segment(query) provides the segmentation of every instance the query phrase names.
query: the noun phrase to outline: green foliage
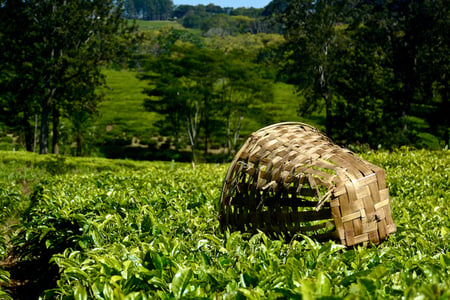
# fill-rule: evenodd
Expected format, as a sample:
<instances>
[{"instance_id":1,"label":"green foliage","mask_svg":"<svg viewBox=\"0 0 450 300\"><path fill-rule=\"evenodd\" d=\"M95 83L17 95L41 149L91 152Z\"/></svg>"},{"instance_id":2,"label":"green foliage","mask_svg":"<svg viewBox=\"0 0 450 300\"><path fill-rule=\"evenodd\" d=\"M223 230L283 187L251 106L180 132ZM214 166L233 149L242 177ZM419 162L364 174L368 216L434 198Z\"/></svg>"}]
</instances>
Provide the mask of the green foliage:
<instances>
[{"instance_id":1,"label":"green foliage","mask_svg":"<svg viewBox=\"0 0 450 300\"><path fill-rule=\"evenodd\" d=\"M0 26L2 30L0 36L0 44L3 50L0 56L1 77L0 84L1 88L0 99L2 106L0 113L0 120L5 120L17 133L25 135L26 148L31 151L32 133L32 125L35 121L35 115L39 115L40 138L40 153L49 153L50 124L52 124L54 153L59 142L60 118L64 117L76 123L80 113L90 115L96 112L98 102L102 97L95 90L104 83L104 77L100 71L99 66L126 55L130 43L135 42L132 32L134 28L127 25L121 14L120 2L104 0L102 1L74 1L70 2L52 1L5 1L0 7ZM78 125L75 142L81 148L79 136L81 131Z\"/></svg>"},{"instance_id":2,"label":"green foliage","mask_svg":"<svg viewBox=\"0 0 450 300\"><path fill-rule=\"evenodd\" d=\"M434 144L448 144L449 138L448 75L449 62L448 49L448 34L444 33L449 25L448 8L444 1L333 1L325 0L317 1L303 0L299 1L274 1L271 5L278 17L278 21L284 25L285 30L287 62L284 66L285 76L297 86L304 99L300 104L300 113L307 115L314 111L326 111L326 133L340 143L363 143L375 148L380 145L388 148L407 144L421 147ZM429 143L437 139L441 141ZM417 119L421 120L418 127Z\"/></svg>"},{"instance_id":3,"label":"green foliage","mask_svg":"<svg viewBox=\"0 0 450 300\"><path fill-rule=\"evenodd\" d=\"M154 112L145 111L142 107L146 95L141 92L149 85L144 81L138 80L139 71L121 70L103 69L108 87L104 89L105 99L99 107L99 116L94 123L96 130L95 137L99 144L99 155L114 158L159 159L191 160L189 152L172 152L164 150L166 139L158 138L158 125L164 117ZM303 118L298 116L296 111L298 99L293 85L278 82L273 85L273 101L260 102L256 105L260 113L246 116L243 121L239 143L253 131L268 123L267 118L272 122L289 121L305 121L318 125L323 124L323 120L319 114ZM250 51L258 51L257 45L263 46L261 39L270 43L277 43L276 37L272 38L260 36L256 42L247 41L253 45L247 46ZM216 46L226 50L227 45L237 47L236 51L241 50L240 41L229 37L227 42ZM222 138L222 144L226 143L222 136L212 136L216 144ZM187 142L183 142L180 147L185 147ZM133 146L133 140L140 143Z\"/></svg>"},{"instance_id":4,"label":"green foliage","mask_svg":"<svg viewBox=\"0 0 450 300\"><path fill-rule=\"evenodd\" d=\"M150 0L145 1L139 0L125 0L124 3L125 10L124 13L126 17L130 19L153 20L167 20L170 16L172 12L173 6L173 0Z\"/></svg>"},{"instance_id":5,"label":"green foliage","mask_svg":"<svg viewBox=\"0 0 450 300\"><path fill-rule=\"evenodd\" d=\"M4 222L9 219L17 216L18 207L19 208L23 202L22 196L18 190L8 187L4 187L2 183L0 186L0 206L3 211L0 217L0 222Z\"/></svg>"},{"instance_id":6,"label":"green foliage","mask_svg":"<svg viewBox=\"0 0 450 300\"><path fill-rule=\"evenodd\" d=\"M343 21L339 9L341 4L335 4L331 1L313 1L305 0L291 2L286 10L280 15L279 20L287 27L285 32L288 63L284 64L284 71L288 73L289 80L297 85L304 99L300 104L300 113L304 116L316 111L326 110L326 131L328 135L332 135L331 116L331 107L334 96L333 83L337 76L334 69L335 53L342 38L337 24Z\"/></svg>"},{"instance_id":7,"label":"green foliage","mask_svg":"<svg viewBox=\"0 0 450 300\"><path fill-rule=\"evenodd\" d=\"M239 139L243 119L264 119L265 115L258 108L258 104L267 101L271 101L272 95L271 82L263 78L264 74L256 64L252 62L246 51L229 51L226 55L220 50L205 48L199 48L178 38L168 50L155 57L149 57L149 63L146 74L141 74L140 79L148 80L149 86L144 92L149 96L144 102L144 107L149 111L153 111L163 115L164 119L159 123L160 134L173 137L175 141L174 146L178 149L183 141L190 144L195 162L195 152L198 147L199 141L202 138L206 156L214 137L219 146L224 146L229 152L234 149Z\"/></svg>"},{"instance_id":8,"label":"green foliage","mask_svg":"<svg viewBox=\"0 0 450 300\"><path fill-rule=\"evenodd\" d=\"M207 35L218 35L223 36L233 34L250 32L254 33L261 32L269 32L269 29L264 19L261 18L263 9L249 8L242 7L238 8L234 8L228 7L224 8L212 4L206 6L202 5L193 6L191 5L180 5L175 8L172 14L173 18L177 19L185 28L191 28L202 29L202 32Z\"/></svg>"},{"instance_id":9,"label":"green foliage","mask_svg":"<svg viewBox=\"0 0 450 300\"><path fill-rule=\"evenodd\" d=\"M237 232L220 232L215 206L220 196L221 184L227 165L198 164L194 170L189 164L173 163L129 162L129 166L121 167L122 161L68 159L63 163L81 166L71 174L52 176L48 174L42 176L15 242L15 246L32 256L52 253L51 262L59 266L59 279L56 286L43 294L44 298L162 299L211 298L271 298L327 298L331 299L354 298L380 299L391 298L419 298L444 299L450 297L450 220L447 209L450 198L450 153L446 151L432 151L402 149L392 152L381 152L360 154L366 159L386 169L390 191L393 216L399 230L377 247L344 248L332 241L319 243L305 236L301 240L284 241L271 239L261 232L252 236ZM25 154L4 152L8 161L16 160L13 171L34 158ZM83 167L89 165L99 170L110 163L112 171L93 172Z\"/></svg>"},{"instance_id":10,"label":"green foliage","mask_svg":"<svg viewBox=\"0 0 450 300\"><path fill-rule=\"evenodd\" d=\"M176 138L158 137L158 125L164 117L160 114L145 112L142 108L144 83L132 77L143 69L149 57L166 56L176 62L177 56L169 56L172 50L191 44L205 52L210 51L229 64L236 64L234 70L245 68L240 81L247 84L261 78L273 83L274 90L263 84L258 96L274 94L274 100L249 104L239 135L244 136L266 124L284 120L306 120L325 130L337 143L374 148L408 144L420 148L442 149L449 142L448 67L448 8L445 1L368 1L272 1L265 9L243 8L225 8L215 5L179 5L172 12L173 21L150 21L138 20L139 34L132 33L135 23L124 19L117 5L126 10L129 18L166 19L173 8L168 0L142 1L115 1L74 2L63 6L60 2L24 1L3 1L0 7L0 102L1 150L25 149L33 151L34 127L37 123L42 152L47 152L53 141L53 151L65 154L150 159L187 158L188 130L179 146L186 152L179 152L171 146ZM216 153L230 147L231 130L222 130L226 117L213 114L211 123L200 121L200 146L209 147ZM219 79L211 91L219 98L225 94ZM98 66L126 56L128 61L119 60L111 64L115 69L99 69ZM217 108L210 104L204 110L204 119ZM299 90L298 96L291 93L293 82ZM116 71L127 64L134 71ZM275 28L286 35L267 34ZM191 93L188 97L193 103L198 102ZM192 84L198 80L185 74ZM239 124L240 116L236 113L234 123ZM242 93L236 92L234 99L241 99ZM269 22L278 22L273 28L269 28ZM108 88L97 88L106 81ZM98 18L91 18L94 8ZM273 82L278 79L291 84ZM193 66L193 74L199 71Z\"/></svg>"},{"instance_id":11,"label":"green foliage","mask_svg":"<svg viewBox=\"0 0 450 300\"><path fill-rule=\"evenodd\" d=\"M5 271L0 268L0 298L6 300L10 300L14 299L10 296L10 294L3 290L3 286L9 284L9 276L10 276L9 272Z\"/></svg>"},{"instance_id":12,"label":"green foliage","mask_svg":"<svg viewBox=\"0 0 450 300\"><path fill-rule=\"evenodd\" d=\"M10 151L14 150L18 150L22 147L21 146L17 141L17 140L8 135L3 136L2 137L0 133L0 150L6 150Z\"/></svg>"},{"instance_id":13,"label":"green foliage","mask_svg":"<svg viewBox=\"0 0 450 300\"><path fill-rule=\"evenodd\" d=\"M184 43L189 43L199 48L203 48L203 40L199 36L195 34L190 31L183 29L179 29L171 28L168 30L160 30L157 38L158 46L160 49L156 56L159 54L169 54L172 48L176 47L177 43L183 42Z\"/></svg>"},{"instance_id":14,"label":"green foliage","mask_svg":"<svg viewBox=\"0 0 450 300\"><path fill-rule=\"evenodd\" d=\"M183 29L183 26L177 22L171 21L151 21L139 20L135 20L136 24L138 27L139 31L147 32L148 31L150 32L155 30L159 30L165 28L172 28Z\"/></svg>"},{"instance_id":15,"label":"green foliage","mask_svg":"<svg viewBox=\"0 0 450 300\"><path fill-rule=\"evenodd\" d=\"M243 16L230 16L221 14L223 15L214 15L209 18L202 23L201 28L204 36L211 36L224 37L230 35L234 35L250 33L254 34L258 33L263 30L257 26L261 24L254 19L249 17Z\"/></svg>"}]
</instances>

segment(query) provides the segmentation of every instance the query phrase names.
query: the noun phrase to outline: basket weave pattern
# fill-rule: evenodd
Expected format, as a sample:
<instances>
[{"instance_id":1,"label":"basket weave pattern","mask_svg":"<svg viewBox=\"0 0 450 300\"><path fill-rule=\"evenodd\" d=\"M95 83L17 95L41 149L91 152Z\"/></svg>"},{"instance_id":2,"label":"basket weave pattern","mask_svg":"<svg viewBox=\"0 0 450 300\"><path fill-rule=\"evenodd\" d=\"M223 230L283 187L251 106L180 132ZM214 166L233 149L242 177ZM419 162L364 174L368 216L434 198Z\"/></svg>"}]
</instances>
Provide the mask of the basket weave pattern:
<instances>
[{"instance_id":1,"label":"basket weave pattern","mask_svg":"<svg viewBox=\"0 0 450 300\"><path fill-rule=\"evenodd\" d=\"M391 215L389 197L384 170L357 157L353 153L334 144L328 138L315 128L302 123L291 122L277 124L263 128L253 133L235 156L230 166L223 184L220 206L219 216L222 227L248 232L256 232L258 229L270 234L280 234L288 238L300 233L320 239L338 238L342 244L348 246L371 243L377 244L397 230Z\"/></svg>"}]
</instances>

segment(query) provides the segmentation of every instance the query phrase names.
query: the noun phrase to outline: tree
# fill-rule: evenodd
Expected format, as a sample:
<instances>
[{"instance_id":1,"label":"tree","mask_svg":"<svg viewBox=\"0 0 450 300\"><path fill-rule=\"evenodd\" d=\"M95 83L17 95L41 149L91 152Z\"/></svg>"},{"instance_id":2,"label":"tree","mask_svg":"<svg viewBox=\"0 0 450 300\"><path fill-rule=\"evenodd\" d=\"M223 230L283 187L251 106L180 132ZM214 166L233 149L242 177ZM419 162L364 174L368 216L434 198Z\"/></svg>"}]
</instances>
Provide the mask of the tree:
<instances>
[{"instance_id":1,"label":"tree","mask_svg":"<svg viewBox=\"0 0 450 300\"><path fill-rule=\"evenodd\" d=\"M215 5L211 3L206 6L206 12L213 14L223 14L225 12L223 8L219 6Z\"/></svg>"},{"instance_id":2,"label":"tree","mask_svg":"<svg viewBox=\"0 0 450 300\"><path fill-rule=\"evenodd\" d=\"M389 59L385 52L385 48L381 45L368 42L379 38L364 26L355 30L345 29L346 39L336 53L337 59L334 60L335 70L333 86L335 97L331 109L332 114L329 121L332 127L337 129L333 131L332 139L344 144L355 143L368 144L376 148L380 143L385 146L393 143L398 137L392 131L390 137L387 135L389 128L396 127L391 123L399 119L393 117L394 111L388 109L392 96L386 86L393 86L392 70L389 66Z\"/></svg>"},{"instance_id":3,"label":"tree","mask_svg":"<svg viewBox=\"0 0 450 300\"><path fill-rule=\"evenodd\" d=\"M100 65L126 53L128 48L125 36L132 32L133 27L128 27L122 16L121 4L112 0L82 1L65 1L61 0L27 1L11 0L13 1L3 1L0 7L1 25L0 43L3 50L0 57L1 75L1 88L0 96L5 105L2 115L13 111L22 117L20 129L28 136L30 119L38 112L40 119L40 153L49 153L50 122L53 122L53 152L58 152L58 132L59 118L63 115L69 113L72 106L82 107L90 113L94 112L97 104L102 97L95 92L96 88L104 82L100 69ZM27 137L27 150L29 142Z\"/></svg>"},{"instance_id":4,"label":"tree","mask_svg":"<svg viewBox=\"0 0 450 300\"><path fill-rule=\"evenodd\" d=\"M214 15L207 19L203 21L201 27L202 31L205 36L218 36L223 38L225 36L234 34L237 32L233 32L236 28L231 23L233 19L229 16L222 14L218 15Z\"/></svg>"},{"instance_id":5,"label":"tree","mask_svg":"<svg viewBox=\"0 0 450 300\"><path fill-rule=\"evenodd\" d=\"M243 7L239 7L239 8L232 9L230 12L230 15L235 16L246 16L252 18L256 18L261 17L264 10L263 8L252 8L254 7L247 8Z\"/></svg>"},{"instance_id":6,"label":"tree","mask_svg":"<svg viewBox=\"0 0 450 300\"><path fill-rule=\"evenodd\" d=\"M204 144L206 149L210 132L209 128L211 116L211 110L214 91L214 85L218 79L217 65L218 55L211 50L203 49L199 49L190 45L186 45L182 47L174 47L169 55L161 55L148 67L149 73L140 77L143 79L152 80L154 85L144 92L151 97L144 102L144 106L147 110L154 111L166 115L165 129L174 136L178 145L181 127L187 134L192 151L193 161L195 161L200 127L200 121L204 132ZM158 70L158 73L153 73L152 70Z\"/></svg>"},{"instance_id":7,"label":"tree","mask_svg":"<svg viewBox=\"0 0 450 300\"><path fill-rule=\"evenodd\" d=\"M170 16L172 12L173 6L172 0L125 0L125 15L130 19L156 20L167 20Z\"/></svg>"},{"instance_id":8,"label":"tree","mask_svg":"<svg viewBox=\"0 0 450 300\"><path fill-rule=\"evenodd\" d=\"M272 0L263 10L261 14L265 17L276 16L277 16L285 12L289 5L289 0Z\"/></svg>"},{"instance_id":9,"label":"tree","mask_svg":"<svg viewBox=\"0 0 450 300\"><path fill-rule=\"evenodd\" d=\"M450 144L450 113L449 92L450 80L449 76L450 66L450 38L448 32L450 25L450 15L448 2L442 0L417 1L400 1L398 7L394 6L393 10L397 11L396 20L398 17L398 25L397 32L404 32L403 36L396 35L397 39L394 50L397 51L396 58L396 74L404 83L401 87L399 93L410 104L406 106L410 110L406 113L415 117L423 118L427 123L426 131L438 137L446 144ZM409 66L402 65L409 62Z\"/></svg>"},{"instance_id":10,"label":"tree","mask_svg":"<svg viewBox=\"0 0 450 300\"><path fill-rule=\"evenodd\" d=\"M225 54L222 50L215 50L195 47L191 44L178 41L171 47L170 51L149 59L150 63L145 74L139 77L149 81L149 88L144 91L149 97L144 101L144 106L147 110L157 112L163 115L164 119L160 124L160 134L174 137L176 147L183 144L182 137L191 145L193 162L197 159L196 152L202 146L206 156L214 137L225 137L219 144L227 147L230 152L238 141L243 119L251 114L258 115L263 114L255 108L258 102L271 100L271 84L264 79L256 64L252 63L243 51L231 51Z\"/></svg>"},{"instance_id":11,"label":"tree","mask_svg":"<svg viewBox=\"0 0 450 300\"><path fill-rule=\"evenodd\" d=\"M359 99L371 99L372 104L377 103L382 112L381 117L372 119L371 139L363 141L372 145L376 144L393 145L416 143L419 135L424 132L431 133L448 142L448 130L440 130L449 126L448 112L448 96L445 91L445 85L448 90L448 70L449 66L448 45L448 34L444 33L448 28L450 19L445 1L404 1L384 1L360 2L353 13L346 31L351 40L351 53L344 56L352 58L344 63L342 59L337 69L341 72L338 78L344 78L344 70L351 79L352 88L348 88L351 80L347 80L347 85L337 84L338 92L350 103L365 103L355 98L358 94Z\"/></svg>"},{"instance_id":12,"label":"tree","mask_svg":"<svg viewBox=\"0 0 450 300\"><path fill-rule=\"evenodd\" d=\"M21 43L18 38L26 35L28 31L28 25L32 22L31 16L22 13L26 8L25 4L21 1L2 1L0 7L0 47L3 51L0 51L0 119L14 132L18 133L24 142L27 150L32 152L33 138L32 123L37 112L38 114L37 95L33 92L39 88L40 75L38 71L31 62L37 57L32 52L22 47ZM34 42L30 36L30 43Z\"/></svg>"},{"instance_id":13,"label":"tree","mask_svg":"<svg viewBox=\"0 0 450 300\"><path fill-rule=\"evenodd\" d=\"M334 95L332 80L334 80L334 54L338 45L338 41L340 37L338 24L342 21L340 11L337 6L336 1L326 0L320 0L316 1L308 0L300 0L298 1L291 1L279 17L279 19L284 25L285 34L288 57L286 59L292 63L286 65L285 71L290 74L290 80L297 85L306 102L302 103L300 107L300 112L306 114L318 109L323 103L326 113L326 130L329 135L332 133L331 121L331 108Z\"/></svg>"},{"instance_id":14,"label":"tree","mask_svg":"<svg viewBox=\"0 0 450 300\"><path fill-rule=\"evenodd\" d=\"M223 76L221 79L221 87L220 91L221 97L220 107L224 120L226 135L226 146L228 154L232 154L238 144L244 119L250 116L255 119L265 115L264 112L259 109L257 104L261 102L270 102L273 98L272 85L271 81L264 79L258 65L252 62L242 50L233 50L225 56L223 63Z\"/></svg>"},{"instance_id":15,"label":"tree","mask_svg":"<svg viewBox=\"0 0 450 300\"><path fill-rule=\"evenodd\" d=\"M186 16L192 14L190 15L194 14L195 7L191 5L179 5L175 7L172 13L172 17L177 19L181 19Z\"/></svg>"},{"instance_id":16,"label":"tree","mask_svg":"<svg viewBox=\"0 0 450 300\"><path fill-rule=\"evenodd\" d=\"M288 2L288 7L281 6L278 18L284 26L286 44L284 76L297 85L305 100L300 107L300 112L305 114L325 109L327 133L337 141L347 143L366 143L374 147L380 145L391 146L418 142L421 131L437 135L448 142L448 70L449 62L448 47L449 43L447 34L449 23L448 5L443 1L404 0L396 1L332 1L326 0L314 1L300 0Z\"/></svg>"},{"instance_id":17,"label":"tree","mask_svg":"<svg viewBox=\"0 0 450 300\"><path fill-rule=\"evenodd\" d=\"M426 1L427 7L420 10L426 15L427 30L423 32L424 41L419 56L420 64L418 69L421 75L420 80L424 87L423 92L424 98L430 100L425 102L433 108L426 117L431 127L431 132L442 139L446 145L450 145L450 47L450 36L447 29L450 28L450 15L448 3L442 0L440 1Z\"/></svg>"}]
</instances>

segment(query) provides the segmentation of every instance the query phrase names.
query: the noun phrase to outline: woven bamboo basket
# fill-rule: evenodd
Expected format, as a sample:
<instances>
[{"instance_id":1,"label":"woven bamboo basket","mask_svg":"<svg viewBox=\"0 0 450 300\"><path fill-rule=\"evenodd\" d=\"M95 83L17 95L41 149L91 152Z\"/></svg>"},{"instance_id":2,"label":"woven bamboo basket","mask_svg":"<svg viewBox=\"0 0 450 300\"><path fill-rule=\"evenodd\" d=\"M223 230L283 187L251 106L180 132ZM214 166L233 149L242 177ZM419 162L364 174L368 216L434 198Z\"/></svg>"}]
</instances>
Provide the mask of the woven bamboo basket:
<instances>
[{"instance_id":1,"label":"woven bamboo basket","mask_svg":"<svg viewBox=\"0 0 450 300\"><path fill-rule=\"evenodd\" d=\"M347 246L359 244L378 244L390 234L397 230L391 215L389 196L384 169L359 158L349 151L336 145L327 137L318 130L306 124L294 122L276 124L263 128L253 133L235 156L228 170L223 185L219 208L219 217L222 228L227 228L244 232L256 232L260 230L275 236L280 235L286 238L291 238L301 233L317 239L335 239Z\"/></svg>"}]
</instances>

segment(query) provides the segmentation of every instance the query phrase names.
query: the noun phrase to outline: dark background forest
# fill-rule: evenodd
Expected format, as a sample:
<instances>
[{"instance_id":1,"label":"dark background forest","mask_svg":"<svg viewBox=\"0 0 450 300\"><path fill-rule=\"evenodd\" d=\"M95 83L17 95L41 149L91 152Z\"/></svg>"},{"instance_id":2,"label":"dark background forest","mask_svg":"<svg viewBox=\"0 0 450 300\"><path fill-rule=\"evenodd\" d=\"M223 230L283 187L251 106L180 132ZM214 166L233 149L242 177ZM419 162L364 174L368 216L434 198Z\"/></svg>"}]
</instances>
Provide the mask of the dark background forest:
<instances>
[{"instance_id":1,"label":"dark background forest","mask_svg":"<svg viewBox=\"0 0 450 300\"><path fill-rule=\"evenodd\" d=\"M214 5L173 5L172 0L114 1L110 0L80 1L45 0L15 1L0 0L0 150L23 149L34 152L84 156L92 155L116 158L226 161L251 132L263 126L282 121L304 121L316 126L327 133L336 142L353 150L390 149L402 146L437 149L448 147L450 130L449 79L449 39L450 17L447 0L310 1L273 1L262 9L221 7Z\"/></svg>"}]
</instances>

